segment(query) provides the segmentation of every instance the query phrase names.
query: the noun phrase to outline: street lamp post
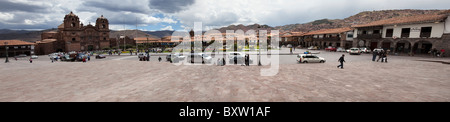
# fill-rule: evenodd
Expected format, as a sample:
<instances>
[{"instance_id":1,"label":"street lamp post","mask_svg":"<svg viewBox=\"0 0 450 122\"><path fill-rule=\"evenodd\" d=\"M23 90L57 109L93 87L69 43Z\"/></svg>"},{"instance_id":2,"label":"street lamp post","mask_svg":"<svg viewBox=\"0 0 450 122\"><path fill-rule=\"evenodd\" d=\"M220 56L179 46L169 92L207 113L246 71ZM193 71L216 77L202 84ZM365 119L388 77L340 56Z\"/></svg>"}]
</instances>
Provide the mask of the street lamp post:
<instances>
[{"instance_id":1,"label":"street lamp post","mask_svg":"<svg viewBox=\"0 0 450 122\"><path fill-rule=\"evenodd\" d=\"M149 35L146 35L146 39L147 39L146 41L144 51L146 47L147 49L149 46L149 40L148 40Z\"/></svg>"},{"instance_id":2,"label":"street lamp post","mask_svg":"<svg viewBox=\"0 0 450 122\"><path fill-rule=\"evenodd\" d=\"M8 42L4 42L6 51L6 58L5 63L8 63L9 62L8 55L8 51L9 47L7 46Z\"/></svg>"},{"instance_id":3,"label":"street lamp post","mask_svg":"<svg viewBox=\"0 0 450 122\"><path fill-rule=\"evenodd\" d=\"M123 44L124 48L123 51L127 50L126 49L126 45L125 38L126 37L122 36L123 37L124 45Z\"/></svg>"}]
</instances>

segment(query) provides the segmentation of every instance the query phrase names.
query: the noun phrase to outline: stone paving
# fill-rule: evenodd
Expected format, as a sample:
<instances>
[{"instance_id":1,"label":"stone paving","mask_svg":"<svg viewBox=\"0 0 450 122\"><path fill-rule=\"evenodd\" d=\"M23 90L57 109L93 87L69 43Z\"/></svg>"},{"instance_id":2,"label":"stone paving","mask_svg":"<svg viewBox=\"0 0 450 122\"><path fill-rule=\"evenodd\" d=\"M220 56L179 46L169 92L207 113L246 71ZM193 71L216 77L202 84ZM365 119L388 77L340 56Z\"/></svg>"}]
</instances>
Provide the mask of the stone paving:
<instances>
[{"instance_id":1,"label":"stone paving","mask_svg":"<svg viewBox=\"0 0 450 122\"><path fill-rule=\"evenodd\" d=\"M245 67L240 65L232 66L176 66L166 62L140 62L135 59L122 56L111 56L104 60L93 60L87 63L75 62L60 62L52 63L48 60L39 59L30 64L27 60L11 61L11 63L0 63L0 101L116 101L161 101L165 102L180 101L219 102L298 102L321 101L330 102L341 101L345 102L350 101L396 101L419 102L450 101L450 65L441 63L421 61L415 61L422 58L392 56L389 63L379 63L366 60L369 55L351 56L345 64L345 69L337 69L338 62L334 57L339 57L340 53L323 54L328 60L323 64L297 64L281 63L279 72L276 76L264 77L259 75L261 68L269 68L265 66L261 67L255 66ZM296 58L292 55L289 60ZM447 61L449 59L438 59Z\"/></svg>"}]
</instances>

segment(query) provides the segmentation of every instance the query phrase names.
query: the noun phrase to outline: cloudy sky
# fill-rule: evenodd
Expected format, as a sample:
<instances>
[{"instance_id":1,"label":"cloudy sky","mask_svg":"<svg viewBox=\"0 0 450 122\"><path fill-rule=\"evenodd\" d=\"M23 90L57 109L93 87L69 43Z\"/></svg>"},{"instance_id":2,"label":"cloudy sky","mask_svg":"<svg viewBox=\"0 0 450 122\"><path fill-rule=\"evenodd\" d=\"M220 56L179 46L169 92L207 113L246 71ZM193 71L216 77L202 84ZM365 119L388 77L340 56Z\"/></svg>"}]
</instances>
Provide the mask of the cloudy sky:
<instances>
[{"instance_id":1,"label":"cloudy sky","mask_svg":"<svg viewBox=\"0 0 450 122\"><path fill-rule=\"evenodd\" d=\"M154 30L182 30L192 28L194 22L202 22L205 30L224 26L242 24L246 25L255 23L273 26L309 22L314 20L326 18L331 19L342 19L358 13L364 11L391 9L450 9L450 0L313 0L207 0L0 0L0 29L44 29L55 28L62 23L64 16L72 11L80 17L80 19L85 25L91 22L95 25L95 20L102 15L109 19L111 29L117 30L126 29L135 29L137 23L139 29L151 31Z\"/></svg>"}]
</instances>

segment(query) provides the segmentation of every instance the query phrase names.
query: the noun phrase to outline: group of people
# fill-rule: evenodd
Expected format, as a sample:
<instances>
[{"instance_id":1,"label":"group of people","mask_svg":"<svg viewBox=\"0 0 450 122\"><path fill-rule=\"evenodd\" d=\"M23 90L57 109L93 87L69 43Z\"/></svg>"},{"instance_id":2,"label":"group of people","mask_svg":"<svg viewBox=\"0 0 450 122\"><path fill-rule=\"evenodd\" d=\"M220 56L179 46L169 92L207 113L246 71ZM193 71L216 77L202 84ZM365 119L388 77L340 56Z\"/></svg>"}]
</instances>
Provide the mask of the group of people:
<instances>
[{"instance_id":1,"label":"group of people","mask_svg":"<svg viewBox=\"0 0 450 122\"><path fill-rule=\"evenodd\" d=\"M430 51L430 55L431 53L433 57L443 57L445 53L445 49L443 48L439 51L435 48L434 48Z\"/></svg>"},{"instance_id":2,"label":"group of people","mask_svg":"<svg viewBox=\"0 0 450 122\"><path fill-rule=\"evenodd\" d=\"M234 61L237 65L238 62L241 62L241 66L250 66L250 58L249 54L247 54L244 56L244 60L242 61L237 59L239 58L235 57ZM223 66L227 64L226 63L225 58L219 58L217 61L217 65L219 66Z\"/></svg>"},{"instance_id":3,"label":"group of people","mask_svg":"<svg viewBox=\"0 0 450 122\"><path fill-rule=\"evenodd\" d=\"M381 62L387 62L385 63L389 62L387 60L387 53L388 55L389 51L380 50L382 51L373 51L373 56L372 61L376 61L374 60L377 59L376 62L380 62L379 61L381 58ZM378 55L378 60L377 58Z\"/></svg>"}]
</instances>

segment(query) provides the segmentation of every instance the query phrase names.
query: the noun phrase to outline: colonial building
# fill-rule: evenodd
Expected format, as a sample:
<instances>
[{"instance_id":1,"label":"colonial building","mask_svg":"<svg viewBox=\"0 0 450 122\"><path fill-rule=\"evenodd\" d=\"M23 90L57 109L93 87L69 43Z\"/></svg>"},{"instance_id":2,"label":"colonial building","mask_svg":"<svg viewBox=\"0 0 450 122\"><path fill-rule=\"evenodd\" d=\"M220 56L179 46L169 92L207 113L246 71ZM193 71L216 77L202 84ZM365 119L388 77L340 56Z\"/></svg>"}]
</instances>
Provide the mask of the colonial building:
<instances>
[{"instance_id":1,"label":"colonial building","mask_svg":"<svg viewBox=\"0 0 450 122\"><path fill-rule=\"evenodd\" d=\"M325 29L309 32L302 35L304 36L300 42L302 44L308 46L317 46L321 48L321 49L325 48L329 46L337 47L350 48L353 41L353 29L349 27L348 27L343 28Z\"/></svg>"},{"instance_id":2,"label":"colonial building","mask_svg":"<svg viewBox=\"0 0 450 122\"><path fill-rule=\"evenodd\" d=\"M304 40L303 38L305 33L303 32L286 32L288 33L283 33L281 37L281 45L286 45L291 44L292 46L296 46L300 45L304 46L303 40Z\"/></svg>"},{"instance_id":3,"label":"colonial building","mask_svg":"<svg viewBox=\"0 0 450 122\"><path fill-rule=\"evenodd\" d=\"M405 17L394 18L372 22L367 24L357 25L351 26L355 28L354 33L356 33L354 36L353 47L368 47L372 49L377 48L389 49L395 53L400 54L423 54L428 53L431 49L435 48L438 50L442 49L449 50L450 48L450 23L449 14L446 13L436 14L421 15Z\"/></svg>"},{"instance_id":4,"label":"colonial building","mask_svg":"<svg viewBox=\"0 0 450 122\"><path fill-rule=\"evenodd\" d=\"M39 54L46 54L54 52L59 52L82 51L87 51L100 50L104 48L110 48L110 40L109 36L110 32L108 19L102 16L96 19L95 27L89 23L86 27L82 24L84 23L80 23L79 17L72 12L71 12L65 16L62 24L58 26L58 30L56 31L42 33L41 37L41 41L37 42Z\"/></svg>"},{"instance_id":5,"label":"colonial building","mask_svg":"<svg viewBox=\"0 0 450 122\"><path fill-rule=\"evenodd\" d=\"M25 54L29 56L30 55L32 54L35 43L33 43L17 40L0 40L0 56L2 57L6 57L6 50L8 50L8 55L9 57L13 57L21 54Z\"/></svg>"}]
</instances>

